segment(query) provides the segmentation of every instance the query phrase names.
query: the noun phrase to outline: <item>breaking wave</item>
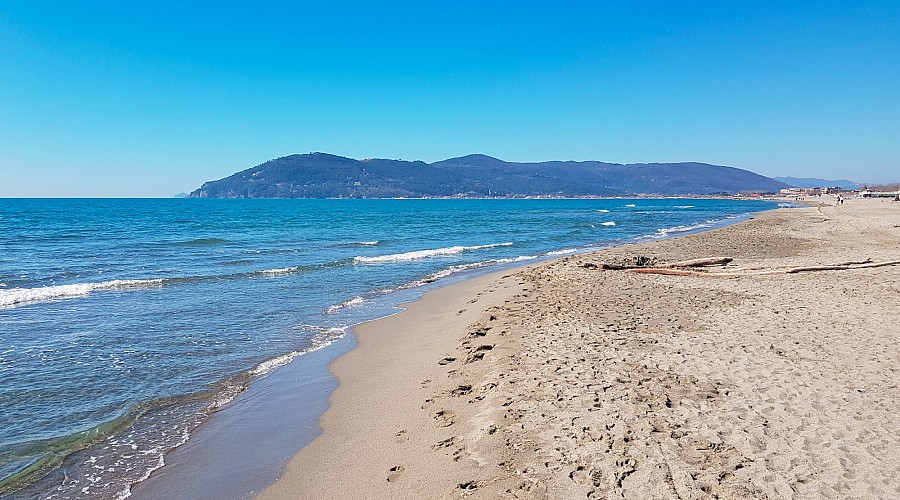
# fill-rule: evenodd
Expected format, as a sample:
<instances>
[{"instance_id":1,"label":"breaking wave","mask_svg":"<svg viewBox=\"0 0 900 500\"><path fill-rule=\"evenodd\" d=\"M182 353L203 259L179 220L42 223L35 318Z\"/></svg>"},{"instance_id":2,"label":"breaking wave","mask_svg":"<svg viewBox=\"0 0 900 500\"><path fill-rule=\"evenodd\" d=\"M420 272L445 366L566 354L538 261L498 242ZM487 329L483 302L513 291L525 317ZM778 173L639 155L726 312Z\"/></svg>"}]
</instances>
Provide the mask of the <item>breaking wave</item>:
<instances>
[{"instance_id":1,"label":"breaking wave","mask_svg":"<svg viewBox=\"0 0 900 500\"><path fill-rule=\"evenodd\" d=\"M378 256L358 256L353 258L354 262L363 264L386 263L418 260L432 257L457 255L464 252L506 246L510 246L514 243L506 242L505 243L473 246L456 246L443 248L424 250Z\"/></svg>"},{"instance_id":2,"label":"breaking wave","mask_svg":"<svg viewBox=\"0 0 900 500\"><path fill-rule=\"evenodd\" d=\"M308 266L291 266L293 267L279 268L258 271L252 274L255 274L261 276L275 276L280 275L291 274L299 272L303 270L308 269Z\"/></svg>"},{"instance_id":3,"label":"breaking wave","mask_svg":"<svg viewBox=\"0 0 900 500\"><path fill-rule=\"evenodd\" d=\"M361 304L365 302L365 298L361 296L357 296L350 299L340 303L329 306L324 312L326 314L333 314L338 311Z\"/></svg>"},{"instance_id":4,"label":"breaking wave","mask_svg":"<svg viewBox=\"0 0 900 500\"><path fill-rule=\"evenodd\" d=\"M303 325L299 328L309 330L316 330L317 334L313 339L313 345L308 349L296 351L292 351L276 357L267 360L259 364L249 371L249 375L255 377L267 374L273 370L289 363L299 356L319 350L329 345L339 338L346 334L347 327L340 328L336 327L330 328L316 327L309 325ZM222 406L232 400L229 400L219 406Z\"/></svg>"},{"instance_id":5,"label":"breaking wave","mask_svg":"<svg viewBox=\"0 0 900 500\"><path fill-rule=\"evenodd\" d=\"M476 269L490 266L500 262L497 260L491 260L493 261L476 262L467 264L463 264L451 266L445 269L434 272L424 279L418 282L422 284L430 283L457 273L473 269Z\"/></svg>"},{"instance_id":6,"label":"breaking wave","mask_svg":"<svg viewBox=\"0 0 900 500\"><path fill-rule=\"evenodd\" d=\"M0 289L0 309L7 309L36 303L75 298L82 298L98 291L131 291L179 284L196 283L214 280L226 280L274 277L294 274L319 269L344 266L353 262L349 259L320 264L295 266L229 274L158 278L148 279L119 279L101 282L83 283L26 288Z\"/></svg>"},{"instance_id":7,"label":"breaking wave","mask_svg":"<svg viewBox=\"0 0 900 500\"><path fill-rule=\"evenodd\" d=\"M711 223L698 223L700 224L687 225L673 226L675 227L657 229L656 234L662 236L679 233L694 231L700 229L711 227Z\"/></svg>"},{"instance_id":8,"label":"breaking wave","mask_svg":"<svg viewBox=\"0 0 900 500\"><path fill-rule=\"evenodd\" d=\"M160 287L166 283L164 278L154 279L114 280L102 282L48 286L36 288L16 288L5 290L0 290L0 308L10 308L25 304L52 300L86 296L95 291L106 290L127 290Z\"/></svg>"},{"instance_id":9,"label":"breaking wave","mask_svg":"<svg viewBox=\"0 0 900 500\"><path fill-rule=\"evenodd\" d=\"M563 249L554 251L547 252L546 255L549 256L553 256L566 255L575 253L579 251L579 249L575 248L571 248L567 249Z\"/></svg>"}]
</instances>

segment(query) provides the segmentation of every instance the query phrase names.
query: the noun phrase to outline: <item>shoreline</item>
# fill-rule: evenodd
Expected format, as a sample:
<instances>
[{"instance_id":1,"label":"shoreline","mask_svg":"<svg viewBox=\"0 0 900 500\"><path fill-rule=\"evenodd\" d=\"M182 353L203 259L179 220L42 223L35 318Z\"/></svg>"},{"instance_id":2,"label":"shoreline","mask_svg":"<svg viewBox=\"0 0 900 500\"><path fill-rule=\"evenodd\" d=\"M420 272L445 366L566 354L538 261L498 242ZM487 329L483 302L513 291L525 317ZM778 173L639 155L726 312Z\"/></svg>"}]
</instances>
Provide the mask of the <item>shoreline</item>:
<instances>
[{"instance_id":1,"label":"shoreline","mask_svg":"<svg viewBox=\"0 0 900 500\"><path fill-rule=\"evenodd\" d=\"M289 365L313 365L286 370L284 366L252 384L231 403L213 415L192 432L192 437L183 445L165 454L165 466L157 468L151 476L131 486L131 499L151 498L160 494L190 493L192 498L216 498L227 496L230 485L238 499L251 496L275 482L289 458L318 435L318 419L329 405L321 400L323 391L313 391L318 395L313 398L287 398L277 395L277 387L291 391L297 384L278 374L279 370L302 373L301 377L323 379L322 374L331 377L326 365L316 361L320 356L307 353ZM354 330L361 325L400 313L406 305L415 302L431 291L490 274L509 272L556 259L561 255L571 255L570 251L553 251L518 263L514 258L487 268L477 266L452 275L439 283L423 279L418 286L400 289L408 298L390 306L391 311L353 326ZM288 418L280 415L286 410L296 414L301 428L298 436L291 435L287 441L296 443L294 449L288 452L254 448L258 452L243 465L245 469L255 471L251 474L235 470L234 447L229 442L240 441L252 446L255 435L259 442L266 442L270 433L281 433L289 426ZM691 234L708 230L709 226L726 227L760 212L752 212L723 218L689 227L679 226L668 230L678 230L676 234ZM342 344L355 343L355 335L351 334L325 349L331 359L343 355L350 347L340 348ZM627 240L631 242L652 238L669 238L673 235L667 230L657 235L646 235ZM268 419L258 407L259 403L280 416ZM281 409L270 403L277 400L285 404ZM628 244L622 241L612 241L613 245ZM271 376L282 382L265 381ZM236 484L234 477L247 477ZM337 385L333 378L325 385ZM252 399L255 404L246 403L245 399ZM256 425L246 425L255 419ZM593 251L596 247L579 252ZM198 466L191 462L204 462ZM279 450L288 448L277 446Z\"/></svg>"},{"instance_id":2,"label":"shoreline","mask_svg":"<svg viewBox=\"0 0 900 500\"><path fill-rule=\"evenodd\" d=\"M388 443L402 444L415 440L430 443L435 440L410 435L407 428L416 427L415 422L420 405L419 399L409 399L408 393L424 393L430 390L433 379L417 377L410 374L437 377L446 365L432 359L427 355L439 352L451 354L457 343L455 338L447 336L421 336L419 330L410 328L409 319L427 318L426 324L452 325L463 328L482 314L478 296L489 293L491 300L507 300L520 291L520 287L488 288L497 280L532 266L526 265L503 271L492 272L432 290L415 301L400 305L404 309L397 314L363 323L353 328L353 335L358 339L355 348L345 353L329 366L329 370L338 381L338 387L329 399L329 405L319 421L323 436L332 437L327 444L317 437L290 460L287 471L291 469L297 456L310 454L314 461L333 454L332 446L338 446L339 461L334 468L329 467L327 482L332 486L343 483L348 470L354 470L356 461L371 463L374 458L382 462L382 466L366 468L366 479L373 484L382 481L381 470L389 470L396 465L387 454L370 455L357 453L362 449L370 449L369 439L376 445ZM331 492L338 497L354 495L354 489L342 484L338 490ZM283 497L284 492L271 493L277 482L256 498ZM346 403L367 405L364 414L356 415ZM391 401L374 409L368 405L376 394L379 401ZM355 377L351 374L361 371L366 374L362 377ZM347 463L343 459L352 460L355 464ZM373 421L384 425L373 426Z\"/></svg>"},{"instance_id":3,"label":"shoreline","mask_svg":"<svg viewBox=\"0 0 900 500\"><path fill-rule=\"evenodd\" d=\"M129 498L138 500L164 497L211 498L252 498L272 485L283 474L286 463L321 435L321 418L330 406L331 396L340 384L334 376L333 365L358 349L361 329L365 331L369 325L399 316L431 294L475 281L489 281L502 274L525 268L527 264L457 278L455 282L429 289L414 299L397 304L395 312L354 325L345 336L320 350L309 353L275 370L253 383L231 403L202 424L185 444L166 454L166 464L145 480L133 485ZM242 483L242 492L236 495L229 474L247 476L246 463L241 462L240 448L258 449L261 442L293 450L280 458L268 455L264 461L252 460L253 480L248 484Z\"/></svg>"},{"instance_id":4,"label":"shoreline","mask_svg":"<svg viewBox=\"0 0 900 500\"><path fill-rule=\"evenodd\" d=\"M822 474L843 470L843 480L809 480L793 482L774 466L782 457L760 457L754 445L792 441L786 432L770 439L741 428L740 423L760 418L761 412L740 412L729 400L748 402L747 388L726 376L733 369L715 365L716 357L681 338L708 339L714 322L721 329L737 311L752 321L761 309L747 305L746 285L763 298L767 288L796 284L794 275L773 276L765 287L739 279L694 278L585 270L581 265L597 258L625 258L637 251L665 259L707 257L703 252L731 250L742 266L822 264L861 248L885 256L884 242L836 245L831 239L873 234L900 241L890 224L874 229L860 226L840 227L849 220L868 220L872 215L853 212L878 210L878 202L854 200L841 207L823 206L770 211L752 216L751 220L711 231L577 255L469 279L432 291L400 313L355 327L359 345L330 365L340 384L320 421L324 433L292 458L283 477L257 498L436 497L475 495L486 498L521 495L533 498L558 498L590 491L623 494L637 498L640 491L712 492L741 497L771 496L788 491L814 491L825 484L843 496L860 496L860 476L872 480L874 463L866 462L863 475L844 456ZM549 332L578 337L607 354L595 360L623 370L618 379L600 381L598 371L581 373L584 357L571 359L572 349L587 357L599 355L574 348L572 340L546 336ZM596 402L563 405L544 394L551 387L559 399L581 400L584 396L570 391L561 368L611 387L592 394ZM763 400L767 421L795 421L794 401L771 397ZM606 415L606 424L626 428L622 436L585 425L579 433L560 422L562 413L576 420ZM617 290L618 295L595 300L559 278L598 280L599 290ZM900 493L896 477L879 477L883 482L869 488L875 496ZM783 446L786 463L811 462L806 447ZM805 359L771 343L771 354L783 361ZM651 409L631 416L634 394L649 390L639 404ZM659 456L637 456L635 442L653 446ZM630 382L635 370L645 370L649 388ZM884 451L900 449L897 439L879 435ZM660 345L680 347L680 362L654 351L669 352ZM772 384L779 390L803 391L780 378ZM658 439L659 428L680 423L667 439ZM755 358L727 353L739 367ZM591 301L606 300L607 309L584 308ZM572 311L562 320L547 305ZM803 327L795 345L812 342ZM756 380L761 369L752 363L745 371ZM563 361L552 374L540 371L559 359ZM644 311L648 297L663 313ZM653 407L660 392L666 397L663 409ZM765 234L773 229L787 236L783 241ZM894 266L864 273L897 273ZM700 415L716 415L712 424L696 419ZM800 294L801 309L816 308ZM625 392L612 399L604 397L607 390ZM826 419L816 432L833 430ZM545 349L544 358L534 359L534 349ZM860 272L838 275L842 283ZM629 304L640 312L630 314L621 310ZM885 397L891 402L900 399L895 390ZM607 453L592 448L604 440ZM747 432L739 439L726 428ZM849 398L872 393L851 390ZM713 469L726 471L714 482ZM800 238L800 226L813 228ZM617 336L620 346L608 338L614 330ZM764 325L759 336L772 336ZM868 436L855 436L871 447ZM820 454L816 444L803 443ZM645 430L648 419L656 429ZM533 336L545 336L535 345ZM859 404L851 398L844 405Z\"/></svg>"},{"instance_id":5,"label":"shoreline","mask_svg":"<svg viewBox=\"0 0 900 500\"><path fill-rule=\"evenodd\" d=\"M456 277L447 280L441 279L441 282L437 286L447 286L455 281L459 279L465 279L473 276L477 276L487 272L500 272L496 270L508 269L528 263L542 262L548 259L558 258L557 255L570 253L573 249L569 249L562 251L556 251L548 252L544 258L527 256L524 260L527 262L517 262L521 259L501 259L497 262L509 262L509 264L504 263L497 267L492 266L494 270L480 269L473 272L462 272ZM154 482L157 476L168 475L172 472L173 468L171 467L172 461L169 456L174 457L177 455L188 455L184 451L194 447L190 445L191 440L188 440L188 443L183 447L179 447L173 451L165 453L166 460L170 464L154 473L149 478L135 484L136 491L144 490L143 485ZM702 231L701 227L706 226L713 222L717 224L724 224L733 223L733 221L728 221L733 217L728 217L717 221L706 221L706 223L699 223L696 227L698 229L690 229L695 226L683 226L679 225L671 227L663 225L662 228L669 228L667 229L660 229L655 237L665 237L669 236L669 230L674 231L680 234L689 234L680 232L683 231ZM421 282L422 283L416 282L416 284L425 284L425 288L420 288L416 291L409 293L409 300L400 299L399 302L403 303L408 302L413 299L414 296L418 296L424 291L432 287L430 286L431 280L426 279ZM230 412L226 406L222 411L216 411L210 422L214 420L221 420L223 415ZM77 459L81 457L87 460L90 450L83 450L83 452L77 452L71 456L73 460ZM204 422L198 427L191 429L197 429L191 431L191 435L195 436L197 432L206 433L207 422ZM67 480L65 476L65 470L59 469L59 480L65 484ZM252 462L263 462L268 460L268 457L263 457L263 461L256 458L251 459ZM201 454L199 455L195 455L196 459L205 460L202 456L207 456L207 454ZM617 244L622 244L622 240L610 240ZM254 456L263 456L267 453L264 451L258 455L254 452ZM52 483L57 482L48 476L48 480ZM655 235L646 235L646 238L653 238ZM77 484L77 481L69 481L69 484ZM240 481L240 485L242 488L245 481ZM229 439L228 435L224 435L225 439ZM676 207L679 208L694 208L692 207ZM323 366L322 373L326 371ZM290 388L290 383L285 385ZM607 210L600 210L601 212L605 212ZM215 481L208 481L209 483L213 483ZM256 372L254 368L251 372ZM197 442L192 436L192 440ZM211 437L209 441L214 441ZM252 466L254 464L248 464L248 466ZM156 469L157 465L153 468ZM405 294L407 292L401 292ZM236 409L234 412L238 412Z\"/></svg>"},{"instance_id":6,"label":"shoreline","mask_svg":"<svg viewBox=\"0 0 900 500\"><path fill-rule=\"evenodd\" d=\"M337 388L337 382L326 369L328 365L355 345L355 337L347 335L325 347L305 354L303 363L288 363L254 381L224 409L214 414L181 446L165 454L165 464L143 481L132 486L130 499L187 498L198 499L247 498L269 486L278 478L288 457L317 437L321 431L317 421L327 407L328 396ZM246 452L265 450L266 454L247 459ZM234 477L241 477L239 492L235 487ZM293 390L284 391L286 385Z\"/></svg>"}]
</instances>

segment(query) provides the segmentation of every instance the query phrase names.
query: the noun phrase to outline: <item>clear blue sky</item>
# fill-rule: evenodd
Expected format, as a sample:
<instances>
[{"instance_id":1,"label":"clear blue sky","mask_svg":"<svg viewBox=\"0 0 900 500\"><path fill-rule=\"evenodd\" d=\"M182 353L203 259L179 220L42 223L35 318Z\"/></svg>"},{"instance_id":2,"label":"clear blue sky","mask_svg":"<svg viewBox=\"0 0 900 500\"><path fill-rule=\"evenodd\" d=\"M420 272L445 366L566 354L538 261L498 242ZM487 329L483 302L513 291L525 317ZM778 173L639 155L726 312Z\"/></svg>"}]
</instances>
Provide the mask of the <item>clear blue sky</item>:
<instances>
[{"instance_id":1,"label":"clear blue sky","mask_svg":"<svg viewBox=\"0 0 900 500\"><path fill-rule=\"evenodd\" d=\"M478 152L517 162L562 159L620 162L699 161L749 169L762 174L844 178L866 182L900 181L900 2L764 2L446 2L430 5L420 2L180 2L3 0L0 4L0 196L170 196L282 155L320 151L346 156L436 160Z\"/></svg>"}]
</instances>

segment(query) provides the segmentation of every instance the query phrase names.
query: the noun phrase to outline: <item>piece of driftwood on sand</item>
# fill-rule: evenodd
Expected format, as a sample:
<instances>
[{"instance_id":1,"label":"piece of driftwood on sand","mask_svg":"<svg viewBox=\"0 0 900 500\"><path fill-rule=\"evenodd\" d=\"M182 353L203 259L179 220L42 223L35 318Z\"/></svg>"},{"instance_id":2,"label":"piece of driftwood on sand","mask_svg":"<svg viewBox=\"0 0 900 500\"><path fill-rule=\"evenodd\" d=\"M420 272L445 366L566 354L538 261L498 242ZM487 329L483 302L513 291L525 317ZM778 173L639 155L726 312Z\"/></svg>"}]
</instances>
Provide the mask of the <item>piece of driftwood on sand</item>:
<instances>
[{"instance_id":1,"label":"piece of driftwood on sand","mask_svg":"<svg viewBox=\"0 0 900 500\"><path fill-rule=\"evenodd\" d=\"M654 267L638 267L623 269L630 272L646 274L676 275L683 276L724 277L756 276L782 274L792 274L804 272L847 270L873 268L896 265L900 265L900 260L880 262L872 262L870 258L864 261L848 262L831 265L809 266L803 266L753 272L731 272L725 273L684 270L670 268L681 266L666 265ZM694 259L702 262L705 259Z\"/></svg>"},{"instance_id":2,"label":"piece of driftwood on sand","mask_svg":"<svg viewBox=\"0 0 900 500\"><path fill-rule=\"evenodd\" d=\"M711 257L709 258L701 258L656 265L652 268L659 269L665 269L691 267L697 267L717 265L724 265L733 261L733 258L727 257ZM631 265L600 263L601 264L587 263L582 266L589 269L616 270L621 270L644 269L649 267L639 264ZM642 259L638 258L639 262Z\"/></svg>"}]
</instances>

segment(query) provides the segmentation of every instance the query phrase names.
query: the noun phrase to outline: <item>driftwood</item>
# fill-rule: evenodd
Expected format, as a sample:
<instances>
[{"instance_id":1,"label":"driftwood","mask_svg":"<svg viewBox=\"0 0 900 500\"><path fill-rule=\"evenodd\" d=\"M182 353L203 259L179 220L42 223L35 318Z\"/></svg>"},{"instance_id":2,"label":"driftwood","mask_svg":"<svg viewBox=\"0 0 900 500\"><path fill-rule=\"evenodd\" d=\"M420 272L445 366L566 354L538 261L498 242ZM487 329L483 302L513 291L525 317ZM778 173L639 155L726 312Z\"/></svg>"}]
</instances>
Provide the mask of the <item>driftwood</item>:
<instances>
[{"instance_id":1,"label":"driftwood","mask_svg":"<svg viewBox=\"0 0 900 500\"><path fill-rule=\"evenodd\" d=\"M738 267L729 269L734 273L755 274L761 274L759 273L748 273L748 271L764 271L767 273L772 273L777 274L789 269L792 269L798 266L776 266L772 267ZM872 263L872 259L867 259L862 261L850 261L832 264L829 266L853 266Z\"/></svg>"},{"instance_id":2,"label":"driftwood","mask_svg":"<svg viewBox=\"0 0 900 500\"><path fill-rule=\"evenodd\" d=\"M900 265L900 260L880 262L872 262L870 258L865 261L853 262L849 262L832 265L793 267L788 268L757 272L745 273L721 273L671 269L672 265L662 266L651 268L638 268L626 269L630 272L646 274L679 275L686 276L721 277L758 276L762 275L793 274L803 272L810 272L836 270L845 270L873 268L896 265Z\"/></svg>"},{"instance_id":3,"label":"driftwood","mask_svg":"<svg viewBox=\"0 0 900 500\"><path fill-rule=\"evenodd\" d=\"M689 267L698 267L716 265L723 265L734 261L729 257L712 257L710 258L701 258L664 264L660 264L652 268L639 265L623 265L602 263L598 264L590 263L585 263L582 267L589 269L616 270L631 270L650 269L665 269Z\"/></svg>"},{"instance_id":4,"label":"driftwood","mask_svg":"<svg viewBox=\"0 0 900 500\"><path fill-rule=\"evenodd\" d=\"M867 264L872 263L872 260L873 259L869 258L863 261L851 261L833 264L835 266L849 266Z\"/></svg>"},{"instance_id":5,"label":"driftwood","mask_svg":"<svg viewBox=\"0 0 900 500\"><path fill-rule=\"evenodd\" d=\"M724 265L734 261L729 257L707 257L669 263L653 264L656 259L650 259L640 256L635 264L586 263L581 266L587 269L622 270L635 273L686 276L719 277L724 278L744 276L756 276L824 271L860 269L881 267L895 265L900 265L900 260L880 262L873 262L871 258L860 261L850 261L827 265L805 266L780 266L773 268L732 268L727 272L713 272L689 270L684 268Z\"/></svg>"},{"instance_id":6,"label":"driftwood","mask_svg":"<svg viewBox=\"0 0 900 500\"><path fill-rule=\"evenodd\" d=\"M794 273L814 271L833 270L839 270L856 269L880 267L900 264L900 260L893 261L889 261L876 263L871 262L871 261L859 264L852 263L827 266L819 266L797 267L786 270L785 273Z\"/></svg>"},{"instance_id":7,"label":"driftwood","mask_svg":"<svg viewBox=\"0 0 900 500\"><path fill-rule=\"evenodd\" d=\"M666 268L634 268L627 271L631 272L645 274L660 274L667 275L690 276L719 277L727 277L738 276L730 273L718 273L687 270Z\"/></svg>"},{"instance_id":8,"label":"driftwood","mask_svg":"<svg viewBox=\"0 0 900 500\"><path fill-rule=\"evenodd\" d=\"M733 258L727 257L713 257L711 258L700 258L660 265L656 268L670 268L693 267L698 267L716 265L722 265L727 264L733 261Z\"/></svg>"}]
</instances>

